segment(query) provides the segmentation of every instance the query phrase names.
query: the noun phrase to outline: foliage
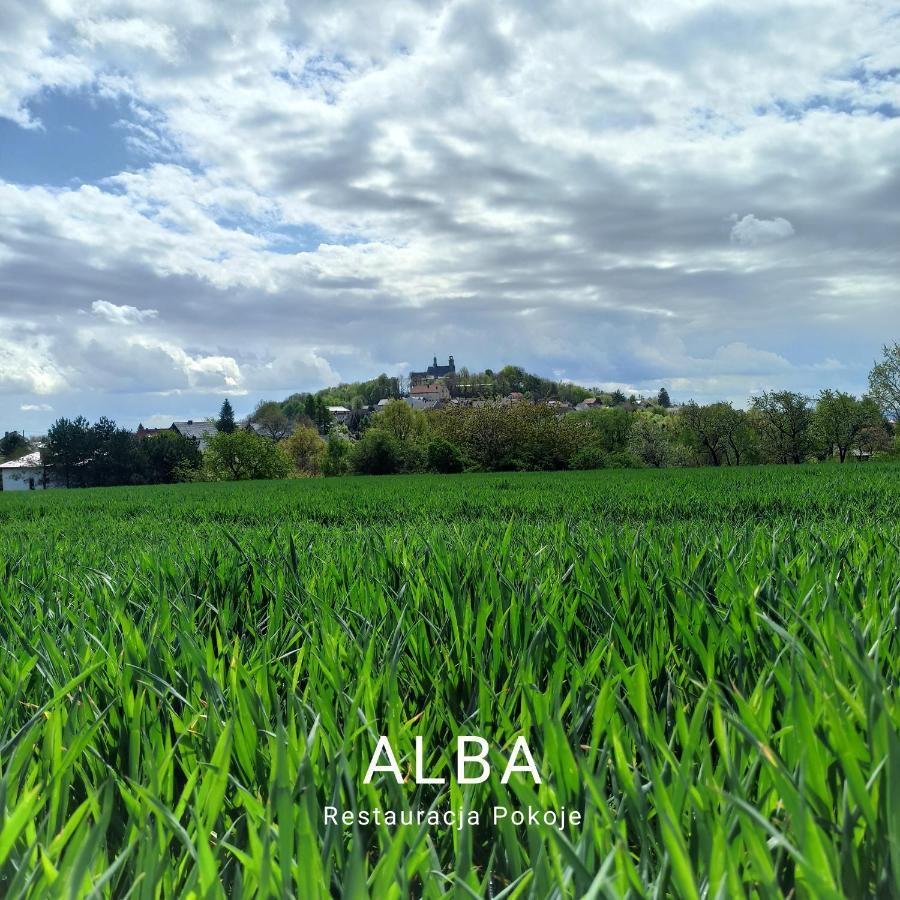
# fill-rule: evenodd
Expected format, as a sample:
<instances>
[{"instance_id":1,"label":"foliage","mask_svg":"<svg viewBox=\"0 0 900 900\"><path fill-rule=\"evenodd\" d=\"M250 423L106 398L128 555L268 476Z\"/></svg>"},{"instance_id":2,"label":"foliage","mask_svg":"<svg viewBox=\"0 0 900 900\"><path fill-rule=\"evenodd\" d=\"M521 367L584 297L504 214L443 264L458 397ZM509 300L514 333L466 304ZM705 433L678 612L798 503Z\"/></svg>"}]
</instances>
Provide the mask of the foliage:
<instances>
[{"instance_id":1,"label":"foliage","mask_svg":"<svg viewBox=\"0 0 900 900\"><path fill-rule=\"evenodd\" d=\"M609 455L602 449L596 445L586 444L576 448L569 459L569 468L573 470L585 470L606 468L609 464Z\"/></svg>"},{"instance_id":2,"label":"foliage","mask_svg":"<svg viewBox=\"0 0 900 900\"><path fill-rule=\"evenodd\" d=\"M74 419L59 418L48 429L44 460L47 465L53 467L66 487L79 486L85 483L84 461L90 458L92 451L89 422L83 417L79 416Z\"/></svg>"},{"instance_id":3,"label":"foliage","mask_svg":"<svg viewBox=\"0 0 900 900\"><path fill-rule=\"evenodd\" d=\"M818 898L898 896L898 774L900 767L896 572L900 569L900 495L895 467L875 463L861 466L488 475L162 487L0 496L0 787L0 895L8 897L262 898L393 897L774 897ZM457 733L484 735L500 760L517 735L527 736L544 779L538 787L518 776L465 788L361 781L377 734L388 734L405 770L412 767L415 735L424 738L426 773L451 777L448 747ZM467 806L487 817L492 806L579 811L584 825L358 828L324 823L323 809L429 808Z\"/></svg>"},{"instance_id":4,"label":"foliage","mask_svg":"<svg viewBox=\"0 0 900 900\"><path fill-rule=\"evenodd\" d=\"M317 394L327 405L343 405L350 409L363 405L374 406L382 399L400 398L400 385L398 379L382 373L375 378L366 381L342 384L324 389Z\"/></svg>"},{"instance_id":5,"label":"foliage","mask_svg":"<svg viewBox=\"0 0 900 900\"><path fill-rule=\"evenodd\" d=\"M348 474L350 467L351 443L346 439L334 436L327 443L325 458L322 467L322 474L326 476L338 476Z\"/></svg>"},{"instance_id":6,"label":"foliage","mask_svg":"<svg viewBox=\"0 0 900 900\"><path fill-rule=\"evenodd\" d=\"M753 422L760 436L761 448L767 460L782 463L803 463L814 452L813 411L808 397L799 393L784 390L764 392L752 399Z\"/></svg>"},{"instance_id":7,"label":"foliage","mask_svg":"<svg viewBox=\"0 0 900 900\"><path fill-rule=\"evenodd\" d=\"M652 415L637 415L635 419L631 430L630 441L630 448L635 457L645 465L657 468L665 467L669 463L671 452L670 443L663 425L659 422L657 417Z\"/></svg>"},{"instance_id":8,"label":"foliage","mask_svg":"<svg viewBox=\"0 0 900 900\"><path fill-rule=\"evenodd\" d=\"M26 438L20 433L14 431L12 432L5 432L4 436L0 439L0 461L12 460L18 459L30 451L30 444Z\"/></svg>"},{"instance_id":9,"label":"foliage","mask_svg":"<svg viewBox=\"0 0 900 900\"><path fill-rule=\"evenodd\" d=\"M353 447L350 456L351 469L358 474L371 475L383 475L400 473L403 468L403 449L399 440L390 432L377 428L370 428Z\"/></svg>"},{"instance_id":10,"label":"foliage","mask_svg":"<svg viewBox=\"0 0 900 900\"><path fill-rule=\"evenodd\" d=\"M147 477L149 482L159 484L176 482L190 479L191 473L199 469L202 463L202 455L196 438L185 437L174 431L168 430L142 440L142 445L147 461Z\"/></svg>"},{"instance_id":11,"label":"foliage","mask_svg":"<svg viewBox=\"0 0 900 900\"><path fill-rule=\"evenodd\" d=\"M233 409L230 401L226 398L222 404L216 424L218 432L226 434L231 434L235 432L236 426Z\"/></svg>"},{"instance_id":12,"label":"foliage","mask_svg":"<svg viewBox=\"0 0 900 900\"><path fill-rule=\"evenodd\" d=\"M83 449L83 456L76 469L80 480L84 485L103 486L146 483L146 460L141 442L136 439L134 434L117 426L115 422L102 416L86 434Z\"/></svg>"},{"instance_id":13,"label":"foliage","mask_svg":"<svg viewBox=\"0 0 900 900\"><path fill-rule=\"evenodd\" d=\"M871 455L877 453L889 453L892 449L891 439L888 430L884 426L868 427L862 429L856 437L856 447L862 454ZM900 445L900 434L894 436L894 446Z\"/></svg>"},{"instance_id":14,"label":"foliage","mask_svg":"<svg viewBox=\"0 0 900 900\"><path fill-rule=\"evenodd\" d=\"M323 396L307 395L304 402L305 416L315 425L321 435L326 435L333 422L333 417L327 407L328 405Z\"/></svg>"},{"instance_id":15,"label":"foliage","mask_svg":"<svg viewBox=\"0 0 900 900\"><path fill-rule=\"evenodd\" d=\"M453 474L463 472L464 464L460 450L454 444L443 438L437 437L430 440L427 446L427 464L429 471L440 474Z\"/></svg>"},{"instance_id":16,"label":"foliage","mask_svg":"<svg viewBox=\"0 0 900 900\"><path fill-rule=\"evenodd\" d=\"M660 407L666 409L670 408L672 405L670 397L666 388L662 386L659 390L657 397L657 402Z\"/></svg>"},{"instance_id":17,"label":"foliage","mask_svg":"<svg viewBox=\"0 0 900 900\"><path fill-rule=\"evenodd\" d=\"M875 364L869 375L869 391L872 398L879 406L884 414L896 422L900 422L900 341L882 346L882 359Z\"/></svg>"},{"instance_id":18,"label":"foliage","mask_svg":"<svg viewBox=\"0 0 900 900\"><path fill-rule=\"evenodd\" d=\"M414 410L405 401L397 400L388 404L379 412L372 417L368 428L384 431L389 434L400 444L415 443L425 440L428 429L428 421L422 412Z\"/></svg>"},{"instance_id":19,"label":"foliage","mask_svg":"<svg viewBox=\"0 0 900 900\"><path fill-rule=\"evenodd\" d=\"M814 425L820 442L829 456L836 452L840 462L844 462L849 451L858 447L858 441L861 434L865 429L878 428L881 422L881 415L879 407L871 398L858 399L847 393L838 391L823 390L818 399L814 415Z\"/></svg>"},{"instance_id":20,"label":"foliage","mask_svg":"<svg viewBox=\"0 0 900 900\"><path fill-rule=\"evenodd\" d=\"M531 400L538 401L555 399L574 404L592 395L586 388L567 382L550 380L527 372L519 366L508 365L497 371L490 369L481 372L470 372L464 368L444 380L453 396L494 398L505 397L512 393L521 393Z\"/></svg>"},{"instance_id":21,"label":"foliage","mask_svg":"<svg viewBox=\"0 0 900 900\"><path fill-rule=\"evenodd\" d=\"M721 402L707 405L699 405L692 401L679 408L678 420L684 442L691 449L702 464L718 465L737 465L755 460L758 439L751 426L751 421L744 411L734 409L730 403Z\"/></svg>"},{"instance_id":22,"label":"foliage","mask_svg":"<svg viewBox=\"0 0 900 900\"><path fill-rule=\"evenodd\" d=\"M620 408L602 408L567 415L564 420L564 426L572 430L573 439L579 447L587 444L595 446L607 453L612 453L626 449L628 445L634 416Z\"/></svg>"},{"instance_id":23,"label":"foliage","mask_svg":"<svg viewBox=\"0 0 900 900\"><path fill-rule=\"evenodd\" d=\"M484 471L545 470L567 468L570 454L570 445L565 427L554 411L545 405L535 405L524 403L498 404L492 403L477 407L451 406L429 412L427 416L431 430L459 448L462 456Z\"/></svg>"},{"instance_id":24,"label":"foliage","mask_svg":"<svg viewBox=\"0 0 900 900\"><path fill-rule=\"evenodd\" d=\"M237 430L231 433L220 432L210 438L204 457L204 469L210 480L236 480L279 479L287 477L291 469L291 462L280 446L252 432Z\"/></svg>"},{"instance_id":25,"label":"foliage","mask_svg":"<svg viewBox=\"0 0 900 900\"><path fill-rule=\"evenodd\" d=\"M184 437L173 431L165 431L155 436L140 438L125 429L119 428L113 420L102 417L92 425L82 416L72 420L60 418L49 428L43 462L55 473L58 482L67 487L89 487L171 482L190 480L201 464L201 456L196 439Z\"/></svg>"},{"instance_id":26,"label":"foliage","mask_svg":"<svg viewBox=\"0 0 900 900\"><path fill-rule=\"evenodd\" d=\"M301 426L282 442L281 446L296 471L303 475L314 476L321 474L326 451L326 442L321 438L316 429L311 427Z\"/></svg>"},{"instance_id":27,"label":"foliage","mask_svg":"<svg viewBox=\"0 0 900 900\"><path fill-rule=\"evenodd\" d=\"M292 421L284 412L281 405L274 401L261 401L257 406L250 417L249 421L259 426L264 435L275 441L281 440L289 435L292 429Z\"/></svg>"}]
</instances>

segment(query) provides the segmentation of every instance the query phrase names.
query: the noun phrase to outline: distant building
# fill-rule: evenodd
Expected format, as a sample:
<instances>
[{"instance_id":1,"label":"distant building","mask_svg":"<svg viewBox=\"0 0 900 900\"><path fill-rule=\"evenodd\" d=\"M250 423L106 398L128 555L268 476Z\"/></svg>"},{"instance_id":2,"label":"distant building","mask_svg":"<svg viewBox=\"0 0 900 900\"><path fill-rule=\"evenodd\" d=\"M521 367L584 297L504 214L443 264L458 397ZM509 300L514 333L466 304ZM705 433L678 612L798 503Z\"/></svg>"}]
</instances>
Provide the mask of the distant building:
<instances>
[{"instance_id":1,"label":"distant building","mask_svg":"<svg viewBox=\"0 0 900 900\"><path fill-rule=\"evenodd\" d=\"M601 408L603 404L601 398L591 397L580 402L575 406L575 410L582 411Z\"/></svg>"},{"instance_id":2,"label":"distant building","mask_svg":"<svg viewBox=\"0 0 900 900\"><path fill-rule=\"evenodd\" d=\"M454 375L456 371L455 366L454 357L450 354L447 366L439 365L438 364L436 355L433 359L433 364L422 372L410 372L410 382L414 385Z\"/></svg>"},{"instance_id":3,"label":"distant building","mask_svg":"<svg viewBox=\"0 0 900 900\"><path fill-rule=\"evenodd\" d=\"M142 423L137 427L136 436L139 438L155 437L164 432L172 430L169 428L145 428Z\"/></svg>"},{"instance_id":4,"label":"distant building","mask_svg":"<svg viewBox=\"0 0 900 900\"><path fill-rule=\"evenodd\" d=\"M346 424L351 416L351 410L343 406L328 406L327 409L337 424Z\"/></svg>"},{"instance_id":5,"label":"distant building","mask_svg":"<svg viewBox=\"0 0 900 900\"><path fill-rule=\"evenodd\" d=\"M439 400L426 397L411 395L403 398L403 402L407 403L412 409L420 411L426 411L435 408L441 404Z\"/></svg>"},{"instance_id":6,"label":"distant building","mask_svg":"<svg viewBox=\"0 0 900 900\"><path fill-rule=\"evenodd\" d=\"M170 429L185 437L193 438L197 439L201 450L206 448L210 438L217 433L217 428L215 422L187 420L183 422L173 422Z\"/></svg>"},{"instance_id":7,"label":"distant building","mask_svg":"<svg viewBox=\"0 0 900 900\"><path fill-rule=\"evenodd\" d=\"M19 459L0 464L0 485L3 491L16 491L39 490L60 486L56 480L48 474L43 464L40 451L35 451L24 456Z\"/></svg>"},{"instance_id":8,"label":"distant building","mask_svg":"<svg viewBox=\"0 0 900 900\"><path fill-rule=\"evenodd\" d=\"M413 385L410 390L410 396L434 401L445 400L449 399L450 393L446 385L441 382L434 382L430 383Z\"/></svg>"}]
</instances>

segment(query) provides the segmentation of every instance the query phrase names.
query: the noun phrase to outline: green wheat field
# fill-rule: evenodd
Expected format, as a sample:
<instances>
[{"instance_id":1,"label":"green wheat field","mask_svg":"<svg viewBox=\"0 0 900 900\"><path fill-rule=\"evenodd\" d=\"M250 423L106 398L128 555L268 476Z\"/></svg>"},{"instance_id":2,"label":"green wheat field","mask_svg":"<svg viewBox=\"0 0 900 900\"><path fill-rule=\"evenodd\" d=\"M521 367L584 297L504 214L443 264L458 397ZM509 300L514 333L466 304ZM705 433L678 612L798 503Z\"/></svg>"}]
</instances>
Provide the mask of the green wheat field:
<instances>
[{"instance_id":1,"label":"green wheat field","mask_svg":"<svg viewBox=\"0 0 900 900\"><path fill-rule=\"evenodd\" d=\"M0 495L0 897L258 898L349 898L896 897L900 894L900 466L836 466L336 479ZM322 809L487 809L497 806L580 811L579 827L485 822L462 828L325 824ZM424 738L427 774L447 776L446 787L362 779L379 734L389 736L403 770L412 773L415 735ZM492 743L493 775L482 785L457 785L452 779L456 735L480 734ZM501 785L505 753L524 734L544 778L539 786L521 774Z\"/></svg>"}]
</instances>

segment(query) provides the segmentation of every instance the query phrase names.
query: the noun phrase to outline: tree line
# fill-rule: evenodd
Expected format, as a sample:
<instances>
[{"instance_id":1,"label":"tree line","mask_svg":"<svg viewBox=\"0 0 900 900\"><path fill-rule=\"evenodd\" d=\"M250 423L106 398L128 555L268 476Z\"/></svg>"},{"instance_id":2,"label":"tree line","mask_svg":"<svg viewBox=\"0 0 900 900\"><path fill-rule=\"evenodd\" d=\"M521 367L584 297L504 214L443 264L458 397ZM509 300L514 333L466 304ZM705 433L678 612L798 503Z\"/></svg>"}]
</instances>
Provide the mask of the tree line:
<instances>
[{"instance_id":1,"label":"tree line","mask_svg":"<svg viewBox=\"0 0 900 900\"><path fill-rule=\"evenodd\" d=\"M401 402L393 403L373 418L361 437L347 452L346 470L367 474L474 470L487 471L738 465L768 463L789 464L833 459L843 464L854 453L860 460L878 452L889 453L896 444L892 427L871 398L858 399L842 392L824 391L816 403L791 391L771 391L753 398L750 410L738 410L728 403L700 404L691 402L668 414L663 407L634 411L611 407L560 415L547 405L518 403L477 406L451 406L419 413Z\"/></svg>"},{"instance_id":2,"label":"tree line","mask_svg":"<svg viewBox=\"0 0 900 900\"><path fill-rule=\"evenodd\" d=\"M140 437L104 417L91 424L83 417L57 419L47 433L41 456L57 483L70 487L320 476L438 472L585 469L612 467L727 466L766 463L785 464L870 458L873 454L900 455L896 423L900 417L900 343L884 347L883 357L870 374L868 395L859 398L842 391L823 390L816 399L788 390L765 391L753 397L746 411L725 402L699 404L692 401L674 409L664 388L653 405L635 408L628 404L564 413L542 402L485 402L477 405L451 404L422 413L398 398L373 415L335 425L322 395L295 395L284 402L261 402L245 427L238 426L229 400L224 401L207 446L171 430ZM21 455L30 448L22 436L12 432L0 439L0 453Z\"/></svg>"}]
</instances>

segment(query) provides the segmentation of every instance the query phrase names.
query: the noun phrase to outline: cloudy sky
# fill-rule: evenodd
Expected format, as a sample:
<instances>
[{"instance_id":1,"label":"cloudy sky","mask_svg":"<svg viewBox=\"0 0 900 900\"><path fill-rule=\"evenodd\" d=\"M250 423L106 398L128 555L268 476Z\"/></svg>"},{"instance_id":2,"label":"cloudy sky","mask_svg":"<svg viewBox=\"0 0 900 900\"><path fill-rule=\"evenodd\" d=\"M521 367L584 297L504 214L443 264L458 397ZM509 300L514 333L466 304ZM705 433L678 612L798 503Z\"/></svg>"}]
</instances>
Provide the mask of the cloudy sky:
<instances>
[{"instance_id":1,"label":"cloudy sky","mask_svg":"<svg viewBox=\"0 0 900 900\"><path fill-rule=\"evenodd\" d=\"M663 383L676 399L729 399L743 405L749 393L777 385L813 393L825 385L861 392L882 342L900 338L900 12L895 1L532 0L521 3L261 0L253 12L236 0L4 0L0 44L0 427L39 431L59 414L112 415L126 426L213 414L226 394L245 413L261 398L424 366L435 354L474 368L514 363L548 376L654 392Z\"/></svg>"}]
</instances>

